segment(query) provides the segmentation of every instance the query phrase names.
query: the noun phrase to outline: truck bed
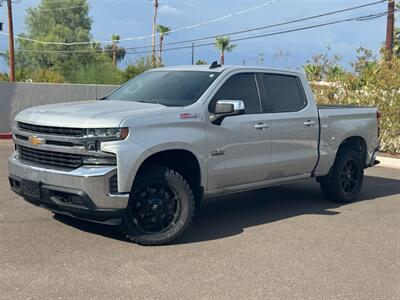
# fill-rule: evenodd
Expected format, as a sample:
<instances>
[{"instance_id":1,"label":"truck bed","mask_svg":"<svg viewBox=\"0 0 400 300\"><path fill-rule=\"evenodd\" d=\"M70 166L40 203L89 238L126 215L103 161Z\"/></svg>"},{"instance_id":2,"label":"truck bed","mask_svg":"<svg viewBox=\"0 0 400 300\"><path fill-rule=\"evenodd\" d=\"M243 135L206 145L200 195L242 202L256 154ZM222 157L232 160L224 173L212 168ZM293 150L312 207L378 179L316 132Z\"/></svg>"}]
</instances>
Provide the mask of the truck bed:
<instances>
[{"instance_id":1,"label":"truck bed","mask_svg":"<svg viewBox=\"0 0 400 300\"><path fill-rule=\"evenodd\" d=\"M347 138L353 136L357 136L363 138L366 143L368 157L371 157L376 148L379 143L378 136L378 131L377 108L373 107L350 106L344 105L318 105L318 112L320 123L320 158L317 169L321 173L325 173L333 165L337 150L341 142Z\"/></svg>"}]
</instances>

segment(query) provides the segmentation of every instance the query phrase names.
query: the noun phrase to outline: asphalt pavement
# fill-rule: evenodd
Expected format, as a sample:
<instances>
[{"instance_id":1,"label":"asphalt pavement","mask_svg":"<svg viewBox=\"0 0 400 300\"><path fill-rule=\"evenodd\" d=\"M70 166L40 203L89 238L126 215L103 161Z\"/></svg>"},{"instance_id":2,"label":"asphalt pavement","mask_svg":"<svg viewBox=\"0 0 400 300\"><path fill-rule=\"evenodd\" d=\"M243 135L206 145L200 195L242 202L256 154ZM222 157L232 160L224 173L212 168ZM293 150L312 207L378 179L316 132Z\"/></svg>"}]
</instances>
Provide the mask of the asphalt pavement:
<instances>
[{"instance_id":1,"label":"asphalt pavement","mask_svg":"<svg viewBox=\"0 0 400 300\"><path fill-rule=\"evenodd\" d=\"M143 247L129 242L114 227L81 221L66 217L54 217L52 213L27 203L9 189L7 174L7 159L13 148L9 141L0 141L0 299L370 299L400 299L400 169L376 167L367 170L363 189L357 202L345 205L331 203L323 198L316 183L311 180L267 189L207 200L203 205L190 229L173 245L155 247Z\"/></svg>"}]
</instances>

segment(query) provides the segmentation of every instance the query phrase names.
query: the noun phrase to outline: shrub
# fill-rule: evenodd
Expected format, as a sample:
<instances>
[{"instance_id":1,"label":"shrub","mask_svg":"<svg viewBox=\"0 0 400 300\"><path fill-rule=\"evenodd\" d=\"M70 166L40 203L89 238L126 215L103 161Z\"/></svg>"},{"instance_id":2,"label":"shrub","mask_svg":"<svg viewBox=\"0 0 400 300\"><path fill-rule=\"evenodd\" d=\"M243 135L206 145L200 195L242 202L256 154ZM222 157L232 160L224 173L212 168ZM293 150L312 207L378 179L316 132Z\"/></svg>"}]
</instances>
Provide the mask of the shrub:
<instances>
[{"instance_id":1,"label":"shrub","mask_svg":"<svg viewBox=\"0 0 400 300\"><path fill-rule=\"evenodd\" d=\"M28 76L29 80L36 82L57 83L63 83L64 81L64 77L57 72L53 70L49 69L41 69L39 70L34 71L29 75Z\"/></svg>"},{"instance_id":2,"label":"shrub","mask_svg":"<svg viewBox=\"0 0 400 300\"><path fill-rule=\"evenodd\" d=\"M352 105L377 106L382 115L380 120L381 132L381 150L393 153L400 153L400 59L395 57L392 61L377 63L373 70L368 70L368 76L358 75L350 75L342 77L336 84L330 85L322 85L313 83L312 86L317 102L323 104L341 104Z\"/></svg>"}]
</instances>

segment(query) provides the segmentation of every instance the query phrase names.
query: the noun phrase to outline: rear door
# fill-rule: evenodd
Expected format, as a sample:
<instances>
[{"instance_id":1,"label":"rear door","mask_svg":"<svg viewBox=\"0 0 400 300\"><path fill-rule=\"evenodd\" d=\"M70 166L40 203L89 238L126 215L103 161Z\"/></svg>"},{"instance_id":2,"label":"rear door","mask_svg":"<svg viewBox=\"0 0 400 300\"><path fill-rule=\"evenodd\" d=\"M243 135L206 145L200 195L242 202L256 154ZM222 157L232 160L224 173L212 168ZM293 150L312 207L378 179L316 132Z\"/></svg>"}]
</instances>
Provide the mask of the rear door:
<instances>
[{"instance_id":1,"label":"rear door","mask_svg":"<svg viewBox=\"0 0 400 300\"><path fill-rule=\"evenodd\" d=\"M270 121L271 137L270 165L268 179L275 179L291 177L311 173L317 161L318 155L318 133L319 135L317 108L313 102L308 102L303 87L300 77L285 74L259 73L258 78L260 92L262 103L262 111L267 114Z\"/></svg>"}]
</instances>

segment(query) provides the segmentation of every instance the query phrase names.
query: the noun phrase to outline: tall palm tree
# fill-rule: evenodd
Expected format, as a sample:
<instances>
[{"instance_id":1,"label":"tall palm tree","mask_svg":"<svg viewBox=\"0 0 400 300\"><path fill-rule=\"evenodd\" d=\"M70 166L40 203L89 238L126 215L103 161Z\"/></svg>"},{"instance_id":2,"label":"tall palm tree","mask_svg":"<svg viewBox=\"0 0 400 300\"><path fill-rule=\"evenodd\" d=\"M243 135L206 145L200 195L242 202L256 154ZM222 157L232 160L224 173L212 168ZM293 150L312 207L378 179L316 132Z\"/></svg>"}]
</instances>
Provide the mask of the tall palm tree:
<instances>
[{"instance_id":1,"label":"tall palm tree","mask_svg":"<svg viewBox=\"0 0 400 300\"><path fill-rule=\"evenodd\" d=\"M120 38L121 40L120 35L114 35L113 33L112 38L112 44L105 47L105 49L107 53L112 59L112 64L115 71L117 64L117 62L122 61L126 54L126 50L118 45Z\"/></svg>"},{"instance_id":2,"label":"tall palm tree","mask_svg":"<svg viewBox=\"0 0 400 300\"><path fill-rule=\"evenodd\" d=\"M164 36L168 34L171 30L169 27L161 25L158 25L157 27L157 31L159 34L159 61L160 67L162 64L162 56L163 44Z\"/></svg>"},{"instance_id":3,"label":"tall palm tree","mask_svg":"<svg viewBox=\"0 0 400 300\"><path fill-rule=\"evenodd\" d=\"M219 36L221 37L216 37L215 46L220 52L220 61L221 65L224 65L225 61L225 52L230 52L238 45L231 44L230 41L230 37L228 36Z\"/></svg>"},{"instance_id":4,"label":"tall palm tree","mask_svg":"<svg viewBox=\"0 0 400 300\"><path fill-rule=\"evenodd\" d=\"M154 6L153 22L152 29L152 66L155 67L156 65L156 25L158 9L159 4L158 0L154 0L153 4Z\"/></svg>"}]
</instances>

